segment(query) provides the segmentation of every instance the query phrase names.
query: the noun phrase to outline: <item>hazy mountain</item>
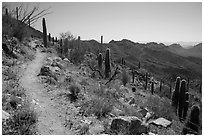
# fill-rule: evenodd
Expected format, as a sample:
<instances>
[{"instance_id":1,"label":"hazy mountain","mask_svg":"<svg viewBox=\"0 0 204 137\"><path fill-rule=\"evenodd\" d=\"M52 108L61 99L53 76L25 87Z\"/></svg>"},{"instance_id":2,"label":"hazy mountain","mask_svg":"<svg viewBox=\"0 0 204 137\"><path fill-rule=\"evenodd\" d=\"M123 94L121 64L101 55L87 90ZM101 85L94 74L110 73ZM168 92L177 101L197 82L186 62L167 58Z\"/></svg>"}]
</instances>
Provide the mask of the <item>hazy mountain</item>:
<instances>
[{"instance_id":1,"label":"hazy mountain","mask_svg":"<svg viewBox=\"0 0 204 137\"><path fill-rule=\"evenodd\" d=\"M186 57L190 56L195 57L202 58L202 43L200 43L192 47L187 49L182 47L180 44L173 44L169 46L168 45L168 50L173 53Z\"/></svg>"}]
</instances>

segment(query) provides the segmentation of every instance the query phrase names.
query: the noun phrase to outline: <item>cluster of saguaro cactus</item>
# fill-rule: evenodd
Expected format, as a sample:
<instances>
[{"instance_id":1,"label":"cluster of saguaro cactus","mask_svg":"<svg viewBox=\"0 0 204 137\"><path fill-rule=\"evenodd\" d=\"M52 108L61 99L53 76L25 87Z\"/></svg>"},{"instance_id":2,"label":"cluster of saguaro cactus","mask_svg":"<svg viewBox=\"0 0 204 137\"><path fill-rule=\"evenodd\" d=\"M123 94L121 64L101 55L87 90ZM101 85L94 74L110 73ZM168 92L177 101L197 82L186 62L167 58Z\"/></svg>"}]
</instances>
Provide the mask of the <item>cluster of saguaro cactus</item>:
<instances>
[{"instance_id":1,"label":"cluster of saguaro cactus","mask_svg":"<svg viewBox=\"0 0 204 137\"><path fill-rule=\"evenodd\" d=\"M110 59L110 49L108 48L106 49L105 62L105 77L108 78L110 77L111 67L110 62L111 64Z\"/></svg>"},{"instance_id":2,"label":"cluster of saguaro cactus","mask_svg":"<svg viewBox=\"0 0 204 137\"><path fill-rule=\"evenodd\" d=\"M178 115L180 120L182 121L186 119L189 103L189 93L187 91L186 84L186 80L182 80L180 83L180 77L177 77L176 81L175 90L173 93L172 98L172 105L175 109L175 110Z\"/></svg>"},{"instance_id":3,"label":"cluster of saguaro cactus","mask_svg":"<svg viewBox=\"0 0 204 137\"><path fill-rule=\"evenodd\" d=\"M102 61L103 63L102 53L99 53L98 58L98 68L100 72L102 69Z\"/></svg>"},{"instance_id":4,"label":"cluster of saguaro cactus","mask_svg":"<svg viewBox=\"0 0 204 137\"><path fill-rule=\"evenodd\" d=\"M124 58L121 58L121 64L124 65L125 65L125 61Z\"/></svg>"},{"instance_id":5,"label":"cluster of saguaro cactus","mask_svg":"<svg viewBox=\"0 0 204 137\"><path fill-rule=\"evenodd\" d=\"M184 134L198 134L200 125L199 119L200 115L199 117L200 113L200 107L196 105L192 106L190 114L188 119L187 122L186 122L182 132Z\"/></svg>"},{"instance_id":6,"label":"cluster of saguaro cactus","mask_svg":"<svg viewBox=\"0 0 204 137\"><path fill-rule=\"evenodd\" d=\"M44 45L47 49L47 32L45 19L44 17L42 21L43 31L43 39Z\"/></svg>"}]
</instances>

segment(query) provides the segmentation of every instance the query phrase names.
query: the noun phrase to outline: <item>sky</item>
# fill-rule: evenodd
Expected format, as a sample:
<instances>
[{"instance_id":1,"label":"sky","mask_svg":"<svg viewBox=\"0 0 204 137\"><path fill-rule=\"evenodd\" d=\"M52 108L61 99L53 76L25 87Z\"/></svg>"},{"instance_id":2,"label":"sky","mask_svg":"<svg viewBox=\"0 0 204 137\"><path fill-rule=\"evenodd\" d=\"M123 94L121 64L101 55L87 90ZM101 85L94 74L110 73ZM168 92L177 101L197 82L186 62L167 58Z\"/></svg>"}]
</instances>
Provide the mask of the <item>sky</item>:
<instances>
[{"instance_id":1,"label":"sky","mask_svg":"<svg viewBox=\"0 0 204 137\"><path fill-rule=\"evenodd\" d=\"M51 3L45 2L40 4L40 8L45 9L50 7L50 11L52 13L45 16L47 27L47 31L53 36L59 36L59 33L69 31L76 36L80 36L82 40L87 40L94 39L100 42L100 36L103 35L104 43L108 42L112 40L118 40L127 39L131 40L135 42L180 42L178 41L187 42L202 42L202 2L165 2L161 3L157 2L150 3L150 2L105 2L98 2L94 3L88 2L83 3L81 2L55 2ZM39 19L36 23L34 27L42 32L42 19ZM9 3L9 8L13 8L19 5L21 3ZM29 3L29 8L32 8L33 5L36 5L40 3Z\"/></svg>"}]
</instances>

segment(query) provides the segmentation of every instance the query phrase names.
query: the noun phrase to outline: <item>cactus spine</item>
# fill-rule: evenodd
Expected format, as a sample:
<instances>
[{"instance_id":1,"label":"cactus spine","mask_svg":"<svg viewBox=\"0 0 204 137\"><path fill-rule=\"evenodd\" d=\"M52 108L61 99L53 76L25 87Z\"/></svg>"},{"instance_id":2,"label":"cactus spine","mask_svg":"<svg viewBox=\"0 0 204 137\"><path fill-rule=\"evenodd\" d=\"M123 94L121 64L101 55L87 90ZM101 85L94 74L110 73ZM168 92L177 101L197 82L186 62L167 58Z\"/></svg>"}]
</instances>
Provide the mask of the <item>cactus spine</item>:
<instances>
[{"instance_id":1,"label":"cactus spine","mask_svg":"<svg viewBox=\"0 0 204 137\"><path fill-rule=\"evenodd\" d=\"M108 78L109 78L111 70L110 66L111 68L110 63L110 50L108 47L106 50L105 63L105 77Z\"/></svg>"},{"instance_id":2,"label":"cactus spine","mask_svg":"<svg viewBox=\"0 0 204 137\"><path fill-rule=\"evenodd\" d=\"M42 21L43 31L43 39L44 45L47 49L47 32L45 19L44 17Z\"/></svg>"},{"instance_id":3,"label":"cactus spine","mask_svg":"<svg viewBox=\"0 0 204 137\"><path fill-rule=\"evenodd\" d=\"M200 108L200 107L195 105L193 106L192 106L190 115L187 122L186 122L182 132L184 134L192 133L196 134L194 133L198 134L199 130L200 122L199 123Z\"/></svg>"},{"instance_id":4,"label":"cactus spine","mask_svg":"<svg viewBox=\"0 0 204 137\"><path fill-rule=\"evenodd\" d=\"M99 53L98 58L98 67L101 72L102 69L102 60L103 62L102 57L102 53Z\"/></svg>"},{"instance_id":5,"label":"cactus spine","mask_svg":"<svg viewBox=\"0 0 204 137\"><path fill-rule=\"evenodd\" d=\"M181 82L180 91L179 98L179 102L178 115L180 120L183 120L183 113L185 101L186 87L186 80L182 80Z\"/></svg>"},{"instance_id":6,"label":"cactus spine","mask_svg":"<svg viewBox=\"0 0 204 137\"><path fill-rule=\"evenodd\" d=\"M154 82L152 80L151 85L151 92L153 96L154 93Z\"/></svg>"},{"instance_id":7,"label":"cactus spine","mask_svg":"<svg viewBox=\"0 0 204 137\"><path fill-rule=\"evenodd\" d=\"M180 88L180 77L177 77L175 87L175 89L172 96L172 105L175 109L176 110L177 110L179 102L179 98Z\"/></svg>"}]
</instances>

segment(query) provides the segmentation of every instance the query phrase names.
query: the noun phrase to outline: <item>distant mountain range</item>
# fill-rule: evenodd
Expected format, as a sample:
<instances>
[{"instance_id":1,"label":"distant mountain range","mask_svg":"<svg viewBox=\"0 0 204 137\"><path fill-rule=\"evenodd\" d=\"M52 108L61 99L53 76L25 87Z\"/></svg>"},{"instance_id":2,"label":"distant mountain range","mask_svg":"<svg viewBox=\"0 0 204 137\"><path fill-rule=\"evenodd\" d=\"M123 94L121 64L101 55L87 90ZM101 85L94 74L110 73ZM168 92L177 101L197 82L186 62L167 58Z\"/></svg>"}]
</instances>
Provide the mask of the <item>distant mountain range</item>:
<instances>
[{"instance_id":1,"label":"distant mountain range","mask_svg":"<svg viewBox=\"0 0 204 137\"><path fill-rule=\"evenodd\" d=\"M120 63L122 57L126 61L126 65L132 68L138 69L138 63L141 62L141 67L147 69L152 74L157 77L162 78L168 81L172 78L175 79L178 75L185 78L189 77L192 78L201 79L202 75L202 48L202 43L199 44L190 49L184 49L181 45L177 44L173 44L168 46L162 43L150 42L145 44L143 43L136 43L126 39L120 41L116 41L112 40L108 43L102 45L98 42L94 40L90 40L82 41L81 45L85 48L87 48L91 51L97 54L100 50L105 57L105 49L110 47L111 51L111 57L113 61Z\"/></svg>"},{"instance_id":2,"label":"distant mountain range","mask_svg":"<svg viewBox=\"0 0 204 137\"><path fill-rule=\"evenodd\" d=\"M179 55L187 57L190 56L195 57L202 58L202 43L200 43L196 45L191 47L192 48L185 49L187 48L183 48L180 44L173 44L168 47L169 51Z\"/></svg>"}]
</instances>

